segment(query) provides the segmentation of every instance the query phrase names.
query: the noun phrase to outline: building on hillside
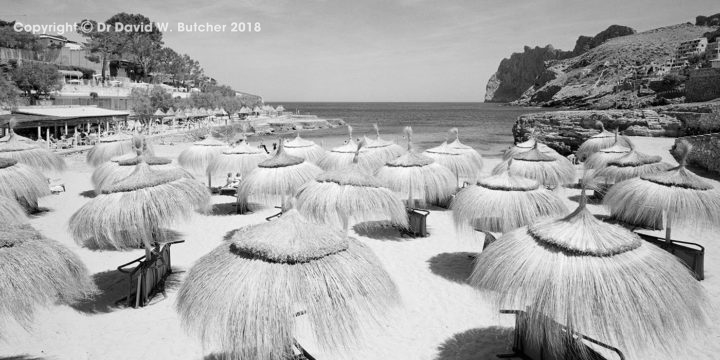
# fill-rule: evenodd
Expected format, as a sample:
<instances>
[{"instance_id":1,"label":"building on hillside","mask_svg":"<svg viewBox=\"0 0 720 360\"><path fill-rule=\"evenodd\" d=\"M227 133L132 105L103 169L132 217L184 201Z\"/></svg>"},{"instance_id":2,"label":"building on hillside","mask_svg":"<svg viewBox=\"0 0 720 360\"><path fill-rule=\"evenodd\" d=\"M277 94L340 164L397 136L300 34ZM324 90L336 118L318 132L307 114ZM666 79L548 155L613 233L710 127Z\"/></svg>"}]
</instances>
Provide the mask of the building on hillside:
<instances>
[{"instance_id":1,"label":"building on hillside","mask_svg":"<svg viewBox=\"0 0 720 360\"><path fill-rule=\"evenodd\" d=\"M714 60L719 60L720 58L720 41L715 40L717 41L708 44L706 50L706 55L707 59L711 61Z\"/></svg>"},{"instance_id":2,"label":"building on hillside","mask_svg":"<svg viewBox=\"0 0 720 360\"><path fill-rule=\"evenodd\" d=\"M680 43L677 50L676 55L676 59L681 61L689 59L692 56L701 54L705 52L708 45L708 41L707 38L702 37Z\"/></svg>"},{"instance_id":3,"label":"building on hillside","mask_svg":"<svg viewBox=\"0 0 720 360\"><path fill-rule=\"evenodd\" d=\"M711 69L712 68L720 69L720 59L710 60L711 65Z\"/></svg>"},{"instance_id":4,"label":"building on hillside","mask_svg":"<svg viewBox=\"0 0 720 360\"><path fill-rule=\"evenodd\" d=\"M38 38L37 42L45 47L55 47L60 48L64 47L68 40L68 39L62 36L56 35L44 34L40 34L36 36Z\"/></svg>"},{"instance_id":5,"label":"building on hillside","mask_svg":"<svg viewBox=\"0 0 720 360\"><path fill-rule=\"evenodd\" d=\"M64 46L64 47L69 49L72 50L82 50L84 49L84 45L82 43L75 41L71 40L67 40L67 41Z\"/></svg>"}]
</instances>

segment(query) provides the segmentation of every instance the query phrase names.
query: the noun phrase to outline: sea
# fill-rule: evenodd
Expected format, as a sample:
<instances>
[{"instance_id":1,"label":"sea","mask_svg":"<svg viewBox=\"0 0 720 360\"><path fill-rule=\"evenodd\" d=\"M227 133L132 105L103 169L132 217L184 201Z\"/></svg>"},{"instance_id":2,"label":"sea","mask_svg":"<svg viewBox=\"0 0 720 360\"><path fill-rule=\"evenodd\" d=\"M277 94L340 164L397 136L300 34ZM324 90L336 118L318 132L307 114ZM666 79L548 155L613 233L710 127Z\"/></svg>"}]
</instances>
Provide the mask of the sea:
<instances>
[{"instance_id":1,"label":"sea","mask_svg":"<svg viewBox=\"0 0 720 360\"><path fill-rule=\"evenodd\" d=\"M370 103L348 102L301 102L297 103L275 102L267 104L274 106L283 105L286 111L307 115L315 115L321 118L340 118L353 127L353 138L358 139L364 135L375 138L374 123L379 124L381 137L388 140L394 140L403 146L407 143L403 135L403 128L410 125L413 130L413 144L419 151L439 145L445 140L449 129L455 127L459 129L460 141L478 150L483 156L492 157L501 156L503 150L513 145L512 127L518 117L524 113L549 111L542 108L515 107L493 103L450 103L430 102L424 103L412 102L376 102ZM339 146L348 139L346 126L338 128L302 131L301 136L317 142L325 147Z\"/></svg>"}]
</instances>

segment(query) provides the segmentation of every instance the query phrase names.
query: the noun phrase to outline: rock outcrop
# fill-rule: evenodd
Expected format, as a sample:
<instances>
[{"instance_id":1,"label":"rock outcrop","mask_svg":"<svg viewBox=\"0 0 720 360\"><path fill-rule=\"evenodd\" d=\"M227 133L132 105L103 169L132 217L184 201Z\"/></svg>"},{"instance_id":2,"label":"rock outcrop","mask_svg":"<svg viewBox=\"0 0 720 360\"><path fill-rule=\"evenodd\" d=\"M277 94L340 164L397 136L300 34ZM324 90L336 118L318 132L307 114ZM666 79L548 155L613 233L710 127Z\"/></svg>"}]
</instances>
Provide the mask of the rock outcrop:
<instances>
[{"instance_id":1,"label":"rock outcrop","mask_svg":"<svg viewBox=\"0 0 720 360\"><path fill-rule=\"evenodd\" d=\"M522 53L514 53L508 58L502 60L496 73L492 75L486 87L485 102L509 102L517 99L530 87L535 85L535 81L546 68L545 62L551 60L557 60L566 58L572 55L568 52L554 49L551 45L546 45L548 46L531 48L526 46Z\"/></svg>"},{"instance_id":2,"label":"rock outcrop","mask_svg":"<svg viewBox=\"0 0 720 360\"><path fill-rule=\"evenodd\" d=\"M607 130L618 129L623 135L638 136L653 136L674 137L697 134L720 132L720 102L680 104L641 110L589 110L559 111L525 114L518 118L513 128L513 135L516 142L527 140L533 130L534 136L555 150L566 155L572 153L589 137L600 132L594 127L597 121L602 122Z\"/></svg>"},{"instance_id":3,"label":"rock outcrop","mask_svg":"<svg viewBox=\"0 0 720 360\"><path fill-rule=\"evenodd\" d=\"M487 84L485 102L509 102L517 100L531 87L540 87L554 78L553 71L547 72L548 64L558 60L568 59L582 54L600 45L609 39L635 33L633 29L625 26L613 25L594 36L579 36L573 51L566 51L555 49L550 45L532 48L525 45L523 53L514 53L508 58L502 60L496 73L493 74Z\"/></svg>"}]
</instances>

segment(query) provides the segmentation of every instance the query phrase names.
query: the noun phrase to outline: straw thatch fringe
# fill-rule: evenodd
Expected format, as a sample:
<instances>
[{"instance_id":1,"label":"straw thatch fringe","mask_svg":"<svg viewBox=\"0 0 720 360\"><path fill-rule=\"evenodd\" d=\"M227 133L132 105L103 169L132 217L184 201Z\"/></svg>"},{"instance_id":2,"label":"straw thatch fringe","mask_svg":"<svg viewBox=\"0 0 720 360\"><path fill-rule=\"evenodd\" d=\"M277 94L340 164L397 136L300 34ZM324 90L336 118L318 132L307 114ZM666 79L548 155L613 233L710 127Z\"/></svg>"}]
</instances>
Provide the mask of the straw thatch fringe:
<instances>
[{"instance_id":1,"label":"straw thatch fringe","mask_svg":"<svg viewBox=\"0 0 720 360\"><path fill-rule=\"evenodd\" d=\"M15 200L28 211L35 211L38 207L38 198L50 195L49 185L45 177L36 169L27 165L17 163L6 167L0 166L0 195Z\"/></svg>"},{"instance_id":2,"label":"straw thatch fringe","mask_svg":"<svg viewBox=\"0 0 720 360\"><path fill-rule=\"evenodd\" d=\"M636 245L613 255L593 255L552 245L535 236L525 227L506 234L479 255L470 281L473 286L485 291L491 291L498 307L525 310L527 306L531 311L528 327L531 343L549 342L548 348L560 351L565 348L562 343L570 339L553 326L548 317L574 330L621 349L630 357L643 358L644 350L655 349L662 353L678 354L684 350L684 341L703 334L711 310L704 291L685 266L672 255L655 246L641 241L637 236L617 226L601 223L596 219L583 216L547 222L535 227L545 230L544 235L559 239L575 238L579 234L595 237L602 245L609 231L623 237ZM573 222L562 226L555 226L563 222ZM588 354L578 354L580 360Z\"/></svg>"},{"instance_id":3,"label":"straw thatch fringe","mask_svg":"<svg viewBox=\"0 0 720 360\"><path fill-rule=\"evenodd\" d=\"M110 161L102 164L95 169L91 177L94 188L96 194L100 194L107 187L131 175L135 171L135 166L129 165L122 165L114 161ZM181 171L185 176L192 179L192 175L186 172L175 165L163 162L159 162L156 164L149 160L148 165L150 166L155 170L163 171L168 170Z\"/></svg>"},{"instance_id":4,"label":"straw thatch fringe","mask_svg":"<svg viewBox=\"0 0 720 360\"><path fill-rule=\"evenodd\" d=\"M27 218L24 209L18 204L16 200L0 195L0 224L15 224L26 223L28 219Z\"/></svg>"},{"instance_id":5,"label":"straw thatch fringe","mask_svg":"<svg viewBox=\"0 0 720 360\"><path fill-rule=\"evenodd\" d=\"M347 167L352 164L358 146L354 141L350 141L342 146L334 148L323 156L317 163L319 167L326 171L331 171L340 170ZM392 150L390 146L379 148L375 147L371 148L369 147L361 149L358 158L358 164L363 170L370 173L374 172L388 162L396 158L397 151Z\"/></svg>"},{"instance_id":6,"label":"straw thatch fringe","mask_svg":"<svg viewBox=\"0 0 720 360\"><path fill-rule=\"evenodd\" d=\"M610 161L605 168L598 171L594 176L601 178L610 183L617 183L631 178L658 173L669 170L673 167L672 165L661 161L661 156L650 156L634 150L620 158Z\"/></svg>"},{"instance_id":7,"label":"straw thatch fringe","mask_svg":"<svg viewBox=\"0 0 720 360\"><path fill-rule=\"evenodd\" d=\"M720 191L711 185L709 189L701 190L680 186L686 183L672 177L673 173L686 173L683 175L674 174L679 177L690 177L685 168L677 169L622 181L614 185L605 196L603 203L609 207L612 216L620 220L633 224L656 224L659 211L665 210L673 227L680 227L714 229L720 229ZM654 176L661 176L668 173L671 180L676 180L677 186L660 184L645 179Z\"/></svg>"},{"instance_id":8,"label":"straw thatch fringe","mask_svg":"<svg viewBox=\"0 0 720 360\"><path fill-rule=\"evenodd\" d=\"M492 232L500 232L504 233L522 226L528 225L542 217L566 215L568 211L561 198L554 193L542 187L535 181L509 176L508 173L491 177L506 183L507 187L491 187L487 185L474 185L463 188L454 198L450 207L453 211L453 217L456 228L461 231L465 232L475 229ZM533 187L526 187L528 181Z\"/></svg>"},{"instance_id":9,"label":"straw thatch fringe","mask_svg":"<svg viewBox=\"0 0 720 360\"><path fill-rule=\"evenodd\" d=\"M320 146L310 140L302 139L299 133L296 138L285 142L285 151L290 155L299 157L316 164L325 154L325 150Z\"/></svg>"},{"instance_id":10,"label":"straw thatch fringe","mask_svg":"<svg viewBox=\"0 0 720 360\"><path fill-rule=\"evenodd\" d=\"M195 174L206 174L210 163L218 157L219 157L222 152L228 150L228 147L216 140L213 139L209 140L208 139L194 143L192 146L182 151L178 158L179 165L184 168ZM204 144L203 141L207 141Z\"/></svg>"},{"instance_id":11,"label":"straw thatch fringe","mask_svg":"<svg viewBox=\"0 0 720 360\"><path fill-rule=\"evenodd\" d=\"M275 205L280 202L286 197L295 193L299 187L318 176L323 171L317 166L308 162L303 162L296 165L285 166L281 167L259 167L253 170L241 183L237 191L239 202L244 203L255 202L270 205Z\"/></svg>"},{"instance_id":12,"label":"straw thatch fringe","mask_svg":"<svg viewBox=\"0 0 720 360\"><path fill-rule=\"evenodd\" d=\"M469 160L477 170L478 174L477 174L476 178L479 177L479 171L483 168L483 163L482 156L476 150L471 147L461 143L459 139L459 133L458 128L450 128L449 134L455 136L455 140L447 144L449 148L458 152Z\"/></svg>"},{"instance_id":13,"label":"straw thatch fringe","mask_svg":"<svg viewBox=\"0 0 720 360\"><path fill-rule=\"evenodd\" d=\"M0 144L0 158L12 159L24 164L37 168L43 171L63 171L66 165L63 158L45 148L43 148L36 144L32 144L21 142L17 139L17 135L11 132L9 141Z\"/></svg>"},{"instance_id":14,"label":"straw thatch fringe","mask_svg":"<svg viewBox=\"0 0 720 360\"><path fill-rule=\"evenodd\" d=\"M344 217L351 218L358 222L362 222L378 220L388 220L392 223L407 228L407 214L401 199L388 189L380 187L380 183L368 175L355 180L347 177L353 171L349 169L345 171L339 171L329 174L323 174L316 180L303 185L296 194L297 202L297 209L311 220L335 226L342 227L345 221ZM353 172L358 173L360 169Z\"/></svg>"},{"instance_id":15,"label":"straw thatch fringe","mask_svg":"<svg viewBox=\"0 0 720 360\"><path fill-rule=\"evenodd\" d=\"M163 242L168 240L166 232L160 231L178 220L191 217L195 211L208 211L210 206L210 194L206 187L196 180L173 175L174 180L147 187L140 187L134 190L123 188L114 189L111 187L79 209L70 219L69 228L73 237L78 244L101 249L123 250L136 248L146 243ZM133 177L132 176L112 186L117 187ZM108 190L119 190L108 194ZM160 173L171 173L171 171L165 171Z\"/></svg>"},{"instance_id":16,"label":"straw thatch fringe","mask_svg":"<svg viewBox=\"0 0 720 360\"><path fill-rule=\"evenodd\" d=\"M242 145L223 152L209 163L208 170L208 174L221 174L230 173L234 174L238 173L243 177L247 176L253 169L257 168L259 164L268 159L268 155L263 151L259 149L255 149L247 145Z\"/></svg>"},{"instance_id":17,"label":"straw thatch fringe","mask_svg":"<svg viewBox=\"0 0 720 360\"><path fill-rule=\"evenodd\" d=\"M461 180L471 182L475 182L478 178L480 174L480 169L469 154L460 153L458 150L450 149L446 142L441 145L427 150L422 153L422 154L431 158L437 163L446 167L451 170L456 177Z\"/></svg>"},{"instance_id":18,"label":"straw thatch fringe","mask_svg":"<svg viewBox=\"0 0 720 360\"><path fill-rule=\"evenodd\" d=\"M51 306L57 302L70 303L87 297L97 290L80 258L58 242L44 237L29 225L12 225L0 223L0 267L2 274L0 278L0 319L12 319L29 329L35 309L40 306ZM0 329L0 339L4 335Z\"/></svg>"},{"instance_id":19,"label":"straw thatch fringe","mask_svg":"<svg viewBox=\"0 0 720 360\"><path fill-rule=\"evenodd\" d=\"M377 171L376 176L384 186L397 193L403 199L408 199L411 191L413 199L418 199L426 203L443 203L449 199L455 191L457 187L457 180L454 174L448 168L436 163L432 162L421 166L384 166ZM395 162L400 163L405 163L404 158L413 155L420 155L413 153L409 153L397 159Z\"/></svg>"},{"instance_id":20,"label":"straw thatch fringe","mask_svg":"<svg viewBox=\"0 0 720 360\"><path fill-rule=\"evenodd\" d=\"M598 151L612 146L616 144L616 138L615 133L606 131L603 129L600 133L592 136L587 140L581 144L576 153L577 158L581 161L585 161L589 156ZM617 144L629 148L633 146L627 137L622 136L617 138Z\"/></svg>"},{"instance_id":21,"label":"straw thatch fringe","mask_svg":"<svg viewBox=\"0 0 720 360\"><path fill-rule=\"evenodd\" d=\"M95 168L105 162L109 161L114 157L115 157L127 154L134 154L135 152L132 138L129 138L121 141L109 142L98 142L88 153L86 157L86 162ZM152 150L148 150L148 154L152 154Z\"/></svg>"},{"instance_id":22,"label":"straw thatch fringe","mask_svg":"<svg viewBox=\"0 0 720 360\"><path fill-rule=\"evenodd\" d=\"M276 263L264 261L248 253L240 251L234 243L225 243L200 259L191 269L178 295L177 308L184 326L198 336L206 347L219 349L234 359L285 360L292 357L293 336L297 311L305 311L318 345L323 351L342 352L362 340L359 324L360 319L378 320L399 301L397 291L392 281L370 249L350 237L347 249L314 261L295 263ZM275 234L280 237L296 234Z\"/></svg>"},{"instance_id":23,"label":"straw thatch fringe","mask_svg":"<svg viewBox=\"0 0 720 360\"><path fill-rule=\"evenodd\" d=\"M511 175L523 177L535 180L544 185L553 187L575 182L576 170L573 164L567 159L562 160L555 158L553 161L535 161L513 160L512 163L504 163L504 170L498 166L493 171L493 176L508 171Z\"/></svg>"},{"instance_id":24,"label":"straw thatch fringe","mask_svg":"<svg viewBox=\"0 0 720 360\"><path fill-rule=\"evenodd\" d=\"M601 169L605 167L611 161L616 160L628 154L631 150L631 149L620 145L615 145L605 149L602 149L590 155L587 159L584 164L585 168L590 169Z\"/></svg>"}]
</instances>

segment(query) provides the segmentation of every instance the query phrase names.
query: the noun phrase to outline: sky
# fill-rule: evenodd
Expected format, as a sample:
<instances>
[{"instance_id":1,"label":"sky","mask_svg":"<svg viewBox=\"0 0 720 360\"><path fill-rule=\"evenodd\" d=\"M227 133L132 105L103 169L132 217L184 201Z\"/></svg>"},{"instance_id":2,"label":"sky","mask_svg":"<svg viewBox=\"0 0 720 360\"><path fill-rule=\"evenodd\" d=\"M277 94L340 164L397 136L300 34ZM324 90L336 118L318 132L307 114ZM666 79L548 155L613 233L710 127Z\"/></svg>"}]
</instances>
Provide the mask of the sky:
<instances>
[{"instance_id":1,"label":"sky","mask_svg":"<svg viewBox=\"0 0 720 360\"><path fill-rule=\"evenodd\" d=\"M543 46L550 44L559 49L572 50L578 35L594 35L613 24L625 25L641 31L663 26L694 21L696 15L708 15L720 12L717 0L680 1L674 0L606 0L602 1L552 0L521 1L455 0L278 0L164 1L132 0L102 2L95 0L22 0L3 3L0 20L16 20L25 24L46 24L76 22L89 18L102 22L118 12L140 13L159 23L169 23L163 38L166 46L199 60L208 75L237 90L260 95L268 102L293 101L423 102L428 101L482 102L487 81L497 68L501 60L514 52L521 52L524 46ZM224 31L181 31L180 23L225 26ZM237 23L260 24L260 31L231 31L242 28ZM65 35L72 39L81 40L78 34Z\"/></svg>"}]
</instances>

